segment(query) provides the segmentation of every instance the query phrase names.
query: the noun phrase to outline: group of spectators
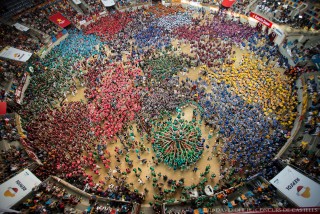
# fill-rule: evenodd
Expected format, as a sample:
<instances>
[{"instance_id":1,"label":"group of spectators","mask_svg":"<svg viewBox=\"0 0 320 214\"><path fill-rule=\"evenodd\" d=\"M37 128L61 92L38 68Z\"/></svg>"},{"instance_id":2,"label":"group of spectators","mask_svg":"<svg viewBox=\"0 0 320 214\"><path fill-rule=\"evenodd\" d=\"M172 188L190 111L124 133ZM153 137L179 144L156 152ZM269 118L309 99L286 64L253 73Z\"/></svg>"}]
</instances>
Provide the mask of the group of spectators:
<instances>
[{"instance_id":1,"label":"group of spectators","mask_svg":"<svg viewBox=\"0 0 320 214\"><path fill-rule=\"evenodd\" d=\"M310 97L311 103L306 116L305 128L305 132L312 135L319 136L320 134L320 114L319 109L320 111L319 86L319 81L317 76L311 75L307 80L307 91Z\"/></svg>"},{"instance_id":2,"label":"group of spectators","mask_svg":"<svg viewBox=\"0 0 320 214\"><path fill-rule=\"evenodd\" d=\"M311 22L309 16L300 12L293 16L292 13L295 9L295 8L299 7L302 2L305 2L300 0L294 4L296 4L295 6L289 5L289 2L285 1L258 1L254 10L259 13L263 14L273 21L279 24L284 24L289 25L295 28L305 28L309 30L313 27L314 23Z\"/></svg>"},{"instance_id":3,"label":"group of spectators","mask_svg":"<svg viewBox=\"0 0 320 214\"><path fill-rule=\"evenodd\" d=\"M27 51L34 52L38 51L43 45L40 41L37 41L31 38L28 34L18 30L15 27L6 25L4 24L0 24L0 37L1 35L0 50L1 50L7 46L9 45L15 48Z\"/></svg>"},{"instance_id":4,"label":"group of spectators","mask_svg":"<svg viewBox=\"0 0 320 214\"><path fill-rule=\"evenodd\" d=\"M41 8L36 7L24 12L16 18L20 21L18 22L24 23L28 26L35 29L40 31L48 35L55 35L60 31L63 29L56 25L48 19L49 15L49 13L45 10Z\"/></svg>"},{"instance_id":5,"label":"group of spectators","mask_svg":"<svg viewBox=\"0 0 320 214\"><path fill-rule=\"evenodd\" d=\"M116 2L118 8L129 7L137 6L141 4L147 3L151 0L118 0L114 1Z\"/></svg>"},{"instance_id":6,"label":"group of spectators","mask_svg":"<svg viewBox=\"0 0 320 214\"><path fill-rule=\"evenodd\" d=\"M221 165L219 180L215 190L220 191L241 183L247 177L255 174L268 164L290 135L289 131L295 118L296 96L292 86L292 80L281 76L270 67L278 62L277 56L272 58L275 49L267 47L266 40L247 25L231 20L224 14L206 14L201 12L197 18L179 19L183 24L172 23L172 27L156 23L158 18L185 11L181 6L173 6L165 7L161 5L124 13L117 12L109 15L111 22L97 21L83 31L69 30L69 36L50 52L45 59L33 61L35 70L20 113L31 145L44 165L39 167L34 173L43 180L50 175L55 175L88 192L112 199L141 202L149 189L139 190L127 180L131 167L141 186L151 178L155 191L154 200L162 202L178 191L183 191L186 196L186 189L202 188L208 181L209 165L201 175L201 183L186 187L183 179L178 180L174 177L164 176L151 165L151 176L147 175L144 181L140 176L142 169L132 164L130 157L131 152L135 152L139 160L146 149L142 139L141 143L133 132L132 123L142 124L138 131L149 142L155 141L154 130L150 132L143 125L163 127L163 122L156 124L155 119L164 119L166 111L172 114L182 102L193 101L201 111L200 116L195 110L193 119L202 121L211 128L210 139L215 131L219 137L217 146L212 146L212 153L218 157ZM180 81L176 76L180 71L183 75L199 65L209 65L208 74L195 80L184 78ZM108 140L121 141L114 154L118 162L125 158L126 162L111 169ZM234 56L231 48L235 45L256 53L243 54L239 67L233 66ZM86 100L67 102L67 95L76 95L82 86L86 87ZM196 128L172 120L171 127L183 126L195 132ZM203 149L205 140L197 135L198 144L193 142L192 146ZM193 51L190 55L182 54L182 46L191 45ZM153 162L156 166L161 161L167 161L153 156ZM172 37L180 40L176 47L172 46ZM99 177L101 171L107 171L108 176L103 179ZM213 57L219 64L209 64ZM174 145L175 152L183 148ZM168 183L170 189L165 189L163 183ZM69 11L68 16L74 16L75 12ZM112 179L113 185L105 184ZM129 135L124 131L129 128ZM212 179L216 176L211 174ZM176 133L180 137L185 137Z\"/></svg>"},{"instance_id":7,"label":"group of spectators","mask_svg":"<svg viewBox=\"0 0 320 214\"><path fill-rule=\"evenodd\" d=\"M1 140L8 140L9 142L19 140L19 136L17 131L16 126L15 118L11 115L8 114L8 115L2 117L0 122Z\"/></svg>"},{"instance_id":8,"label":"group of spectators","mask_svg":"<svg viewBox=\"0 0 320 214\"><path fill-rule=\"evenodd\" d=\"M31 160L26 152L22 148L13 146L11 145L9 149L5 151L3 150L1 151L0 158L0 167L1 165L0 177L1 183L3 182L13 175L18 172L22 169L28 166L31 162Z\"/></svg>"},{"instance_id":9,"label":"group of spectators","mask_svg":"<svg viewBox=\"0 0 320 214\"><path fill-rule=\"evenodd\" d=\"M41 183L41 184L33 189L31 195L25 199L19 204L14 206L15 209L22 211L36 213L55 213L59 212L64 213L76 213L74 207L81 202L81 197L71 193L65 188L56 184L50 180Z\"/></svg>"}]
</instances>

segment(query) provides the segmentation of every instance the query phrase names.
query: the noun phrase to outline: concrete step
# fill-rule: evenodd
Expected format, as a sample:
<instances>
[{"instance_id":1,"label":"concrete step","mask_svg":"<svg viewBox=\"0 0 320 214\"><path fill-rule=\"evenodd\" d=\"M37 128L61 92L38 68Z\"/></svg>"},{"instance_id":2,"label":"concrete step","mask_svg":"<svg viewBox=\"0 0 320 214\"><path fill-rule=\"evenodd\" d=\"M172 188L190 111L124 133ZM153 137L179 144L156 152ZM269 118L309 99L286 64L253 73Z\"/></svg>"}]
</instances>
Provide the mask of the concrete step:
<instances>
[{"instance_id":1,"label":"concrete step","mask_svg":"<svg viewBox=\"0 0 320 214\"><path fill-rule=\"evenodd\" d=\"M140 211L141 214L154 214L155 213L152 207L148 205L142 205Z\"/></svg>"}]
</instances>

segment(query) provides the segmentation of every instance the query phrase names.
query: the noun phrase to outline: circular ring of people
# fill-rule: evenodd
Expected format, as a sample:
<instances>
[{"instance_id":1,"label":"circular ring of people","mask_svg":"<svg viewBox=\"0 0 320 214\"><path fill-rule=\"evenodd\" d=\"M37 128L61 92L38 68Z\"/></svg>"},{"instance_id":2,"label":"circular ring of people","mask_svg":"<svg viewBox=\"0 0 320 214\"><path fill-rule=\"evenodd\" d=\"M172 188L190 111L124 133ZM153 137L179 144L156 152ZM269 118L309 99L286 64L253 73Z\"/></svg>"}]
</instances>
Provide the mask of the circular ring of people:
<instances>
[{"instance_id":1,"label":"circular ring of people","mask_svg":"<svg viewBox=\"0 0 320 214\"><path fill-rule=\"evenodd\" d=\"M290 130L297 115L296 111L297 101L293 83L294 79L284 75L283 71L288 65L268 36L236 18L223 12L199 12L191 8L155 6L127 12L112 12L81 30L68 30L68 36L43 59L33 60L34 72L20 112L24 128L27 132L27 140L43 164L34 172L42 180L52 174L92 194L119 200L156 203L190 199L190 190L203 191L206 185L211 185L216 192L235 186L258 172L271 161L290 135Z\"/></svg>"}]
</instances>

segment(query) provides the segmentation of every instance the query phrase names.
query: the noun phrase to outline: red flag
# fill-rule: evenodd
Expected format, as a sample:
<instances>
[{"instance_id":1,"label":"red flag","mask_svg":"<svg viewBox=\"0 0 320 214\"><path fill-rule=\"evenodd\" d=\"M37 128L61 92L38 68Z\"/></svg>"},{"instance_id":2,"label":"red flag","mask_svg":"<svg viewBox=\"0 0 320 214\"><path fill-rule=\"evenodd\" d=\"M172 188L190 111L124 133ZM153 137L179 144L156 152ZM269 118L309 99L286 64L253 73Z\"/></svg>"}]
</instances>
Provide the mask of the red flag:
<instances>
[{"instance_id":1,"label":"red flag","mask_svg":"<svg viewBox=\"0 0 320 214\"><path fill-rule=\"evenodd\" d=\"M223 2L221 3L224 7L228 7L228 8L232 6L236 1L237 0L223 0Z\"/></svg>"},{"instance_id":2,"label":"red flag","mask_svg":"<svg viewBox=\"0 0 320 214\"><path fill-rule=\"evenodd\" d=\"M60 12L57 13L49 17L50 20L54 23L58 25L63 28L71 24L71 22L63 16L62 15Z\"/></svg>"},{"instance_id":3,"label":"red flag","mask_svg":"<svg viewBox=\"0 0 320 214\"><path fill-rule=\"evenodd\" d=\"M0 115L5 115L6 113L7 107L7 103L5 102L0 102Z\"/></svg>"}]
</instances>

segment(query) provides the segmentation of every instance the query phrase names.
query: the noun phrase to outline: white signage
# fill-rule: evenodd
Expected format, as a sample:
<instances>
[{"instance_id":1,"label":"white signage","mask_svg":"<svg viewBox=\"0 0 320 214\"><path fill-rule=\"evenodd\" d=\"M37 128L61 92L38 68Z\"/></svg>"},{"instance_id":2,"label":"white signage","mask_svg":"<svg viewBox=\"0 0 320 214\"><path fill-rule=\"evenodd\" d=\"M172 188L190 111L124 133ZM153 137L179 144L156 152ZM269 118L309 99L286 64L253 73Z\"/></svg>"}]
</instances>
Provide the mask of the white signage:
<instances>
[{"instance_id":1,"label":"white signage","mask_svg":"<svg viewBox=\"0 0 320 214\"><path fill-rule=\"evenodd\" d=\"M10 208L22 199L29 193L31 192L34 187L39 185L41 182L34 174L27 169L25 169L25 170L15 176L7 181L0 185L0 207L3 208Z\"/></svg>"},{"instance_id":2,"label":"white signage","mask_svg":"<svg viewBox=\"0 0 320 214\"><path fill-rule=\"evenodd\" d=\"M21 31L28 31L29 29L29 28L19 23L15 23L13 26L17 29Z\"/></svg>"},{"instance_id":3,"label":"white signage","mask_svg":"<svg viewBox=\"0 0 320 214\"><path fill-rule=\"evenodd\" d=\"M300 207L320 207L320 184L319 184L300 173L291 167L287 166L276 176L269 182L273 185L290 199Z\"/></svg>"},{"instance_id":4,"label":"white signage","mask_svg":"<svg viewBox=\"0 0 320 214\"><path fill-rule=\"evenodd\" d=\"M32 53L24 51L11 47L7 46L9 47L4 48L0 53L0 57L1 57L18 61L25 62L32 56Z\"/></svg>"},{"instance_id":5,"label":"white signage","mask_svg":"<svg viewBox=\"0 0 320 214\"><path fill-rule=\"evenodd\" d=\"M104 6L108 7L112 6L116 5L115 4L114 0L101 0Z\"/></svg>"},{"instance_id":6,"label":"white signage","mask_svg":"<svg viewBox=\"0 0 320 214\"><path fill-rule=\"evenodd\" d=\"M76 4L81 4L81 1L79 0L74 0L72 1Z\"/></svg>"}]
</instances>

